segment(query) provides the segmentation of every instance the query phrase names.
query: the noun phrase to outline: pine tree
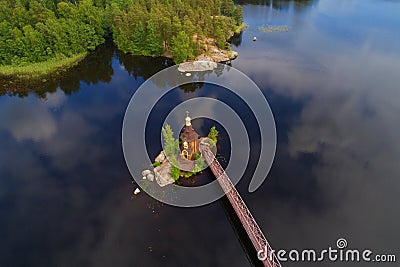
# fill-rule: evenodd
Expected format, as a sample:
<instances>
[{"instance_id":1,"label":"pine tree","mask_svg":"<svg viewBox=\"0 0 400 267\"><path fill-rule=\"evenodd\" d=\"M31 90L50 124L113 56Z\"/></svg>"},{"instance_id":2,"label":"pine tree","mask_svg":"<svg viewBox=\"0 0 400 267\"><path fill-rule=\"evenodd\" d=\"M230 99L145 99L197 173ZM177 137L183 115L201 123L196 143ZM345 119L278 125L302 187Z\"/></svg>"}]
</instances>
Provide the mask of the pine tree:
<instances>
[{"instance_id":1,"label":"pine tree","mask_svg":"<svg viewBox=\"0 0 400 267\"><path fill-rule=\"evenodd\" d=\"M239 4L234 11L233 16L234 20L235 18L236 25L240 26L243 22L243 10L241 6Z\"/></svg>"},{"instance_id":2,"label":"pine tree","mask_svg":"<svg viewBox=\"0 0 400 267\"><path fill-rule=\"evenodd\" d=\"M147 50L149 55L155 56L159 56L163 53L163 48L161 36L157 33L153 20L149 20L147 24L147 28L146 45L145 49Z\"/></svg>"},{"instance_id":3,"label":"pine tree","mask_svg":"<svg viewBox=\"0 0 400 267\"><path fill-rule=\"evenodd\" d=\"M217 142L217 140L219 132L217 131L215 126L212 126L212 127L209 132L208 137L209 138L216 144Z\"/></svg>"},{"instance_id":4,"label":"pine tree","mask_svg":"<svg viewBox=\"0 0 400 267\"><path fill-rule=\"evenodd\" d=\"M172 21L172 26L171 24L172 32L173 36L177 35L182 29L182 25L180 20L177 16L173 16Z\"/></svg>"},{"instance_id":5,"label":"pine tree","mask_svg":"<svg viewBox=\"0 0 400 267\"><path fill-rule=\"evenodd\" d=\"M186 60L191 54L190 40L189 37L184 31L180 31L177 36L172 37L171 52L174 58L175 63L180 63Z\"/></svg>"},{"instance_id":6,"label":"pine tree","mask_svg":"<svg viewBox=\"0 0 400 267\"><path fill-rule=\"evenodd\" d=\"M146 32L144 26L142 22L139 22L136 26L132 38L131 43L132 41L129 51L130 52L134 54L140 55L141 54L145 55L149 55L146 50Z\"/></svg>"},{"instance_id":7,"label":"pine tree","mask_svg":"<svg viewBox=\"0 0 400 267\"><path fill-rule=\"evenodd\" d=\"M173 132L170 126L171 125L166 124L165 127L162 128L162 134L164 142L164 151L167 156L172 158L175 155L179 153L179 140L175 139L173 136L174 133Z\"/></svg>"},{"instance_id":8,"label":"pine tree","mask_svg":"<svg viewBox=\"0 0 400 267\"><path fill-rule=\"evenodd\" d=\"M232 0L221 0L221 14L225 16L231 16L233 13L235 9L235 8L234 4Z\"/></svg>"},{"instance_id":9,"label":"pine tree","mask_svg":"<svg viewBox=\"0 0 400 267\"><path fill-rule=\"evenodd\" d=\"M220 26L217 26L215 30L214 39L215 43L219 48L224 49L225 47L226 40L226 36L224 32L221 28Z\"/></svg>"}]
</instances>

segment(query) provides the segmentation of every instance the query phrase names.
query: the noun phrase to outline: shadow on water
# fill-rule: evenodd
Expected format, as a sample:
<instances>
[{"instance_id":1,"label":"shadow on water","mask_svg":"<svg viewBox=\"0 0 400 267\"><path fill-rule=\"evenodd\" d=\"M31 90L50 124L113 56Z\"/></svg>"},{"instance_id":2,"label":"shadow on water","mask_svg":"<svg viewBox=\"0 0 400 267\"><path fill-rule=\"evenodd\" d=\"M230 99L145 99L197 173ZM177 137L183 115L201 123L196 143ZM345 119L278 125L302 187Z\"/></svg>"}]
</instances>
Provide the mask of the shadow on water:
<instances>
[{"instance_id":1,"label":"shadow on water","mask_svg":"<svg viewBox=\"0 0 400 267\"><path fill-rule=\"evenodd\" d=\"M261 261L257 257L257 252L254 248L252 243L243 226L241 222L235 212L227 197L225 195L220 202L222 206L226 216L229 221L234 232L251 266L258 267L262 267L263 265Z\"/></svg>"},{"instance_id":2,"label":"shadow on water","mask_svg":"<svg viewBox=\"0 0 400 267\"><path fill-rule=\"evenodd\" d=\"M116 50L116 54L119 60L119 62L125 69L128 73L136 79L139 77L143 77L145 79L149 78L156 73L170 66L175 65L172 59L164 57L154 57L136 56L129 54L123 53L122 51Z\"/></svg>"},{"instance_id":3,"label":"shadow on water","mask_svg":"<svg viewBox=\"0 0 400 267\"><path fill-rule=\"evenodd\" d=\"M151 58L153 57L135 56L118 51L113 43L109 40L92 52L76 66L65 72L59 73L54 73L50 75L36 79L21 79L14 77L0 77L0 95L6 95L22 97L26 97L30 93L34 93L40 98L45 98L47 93L56 92L59 87L65 94L71 94L80 90L82 82L88 85L95 85L99 82L110 83L114 74L114 70L112 65L115 55L119 62L128 73L136 79L140 77L147 79L159 71L174 64L173 59L162 57Z\"/></svg>"},{"instance_id":4,"label":"shadow on water","mask_svg":"<svg viewBox=\"0 0 400 267\"><path fill-rule=\"evenodd\" d=\"M234 34L229 41L232 42L230 43L236 47L239 47L241 45L243 32L242 30L239 34Z\"/></svg>"},{"instance_id":5,"label":"shadow on water","mask_svg":"<svg viewBox=\"0 0 400 267\"><path fill-rule=\"evenodd\" d=\"M4 77L0 77L0 95L8 95L21 97L25 97L30 93L35 93L38 97L43 98L45 97L47 92L55 92L59 87L66 95L80 90L82 82L95 85L99 82L109 83L111 81L114 71L111 64L115 49L113 44L110 41L105 44L100 46L92 52L82 61L76 66L63 73L54 74L38 79L23 80L15 78Z\"/></svg>"}]
</instances>

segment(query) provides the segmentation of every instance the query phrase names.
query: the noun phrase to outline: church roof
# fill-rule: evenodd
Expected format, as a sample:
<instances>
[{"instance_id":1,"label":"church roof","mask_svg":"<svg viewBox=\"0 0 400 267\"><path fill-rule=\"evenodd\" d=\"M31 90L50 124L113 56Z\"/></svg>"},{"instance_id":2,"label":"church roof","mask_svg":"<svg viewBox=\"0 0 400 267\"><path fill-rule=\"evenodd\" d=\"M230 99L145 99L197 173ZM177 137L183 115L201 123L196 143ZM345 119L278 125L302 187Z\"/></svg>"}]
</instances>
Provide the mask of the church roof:
<instances>
[{"instance_id":1,"label":"church roof","mask_svg":"<svg viewBox=\"0 0 400 267\"><path fill-rule=\"evenodd\" d=\"M193 128L192 125L188 126L186 125L183 130L183 131L180 136L180 139L183 140L188 141L186 142L191 142L198 139L199 137L199 136Z\"/></svg>"}]
</instances>

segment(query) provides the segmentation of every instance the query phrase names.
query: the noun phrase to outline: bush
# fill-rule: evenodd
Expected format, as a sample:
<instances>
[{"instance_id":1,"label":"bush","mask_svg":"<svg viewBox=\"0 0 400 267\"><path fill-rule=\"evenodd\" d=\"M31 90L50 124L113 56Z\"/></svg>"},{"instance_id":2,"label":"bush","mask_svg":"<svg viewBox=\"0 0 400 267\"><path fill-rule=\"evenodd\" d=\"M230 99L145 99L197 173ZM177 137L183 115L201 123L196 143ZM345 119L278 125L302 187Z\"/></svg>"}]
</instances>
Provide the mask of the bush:
<instances>
[{"instance_id":1,"label":"bush","mask_svg":"<svg viewBox=\"0 0 400 267\"><path fill-rule=\"evenodd\" d=\"M180 169L173 165L171 165L171 176L176 182L179 179L180 175Z\"/></svg>"},{"instance_id":2,"label":"bush","mask_svg":"<svg viewBox=\"0 0 400 267\"><path fill-rule=\"evenodd\" d=\"M201 155L197 152L194 152L193 156L194 160L196 160L200 159Z\"/></svg>"},{"instance_id":3,"label":"bush","mask_svg":"<svg viewBox=\"0 0 400 267\"><path fill-rule=\"evenodd\" d=\"M208 133L208 138L210 138L213 142L214 140L215 145L217 142L217 140L219 132L217 131L215 126L213 126L210 130L209 135Z\"/></svg>"},{"instance_id":4,"label":"bush","mask_svg":"<svg viewBox=\"0 0 400 267\"><path fill-rule=\"evenodd\" d=\"M154 162L153 165L153 167L157 167L161 165L161 162Z\"/></svg>"}]
</instances>

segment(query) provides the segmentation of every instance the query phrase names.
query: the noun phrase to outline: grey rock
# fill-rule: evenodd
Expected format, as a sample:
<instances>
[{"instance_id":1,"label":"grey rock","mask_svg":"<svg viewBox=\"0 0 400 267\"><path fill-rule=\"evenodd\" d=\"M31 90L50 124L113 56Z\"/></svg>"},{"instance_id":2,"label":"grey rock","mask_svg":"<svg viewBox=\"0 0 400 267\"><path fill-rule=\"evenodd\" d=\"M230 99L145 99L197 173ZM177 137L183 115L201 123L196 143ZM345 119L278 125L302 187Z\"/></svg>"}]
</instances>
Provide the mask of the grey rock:
<instances>
[{"instance_id":1,"label":"grey rock","mask_svg":"<svg viewBox=\"0 0 400 267\"><path fill-rule=\"evenodd\" d=\"M155 158L155 162L159 162L161 163L165 161L166 157L164 151L161 151L159 155Z\"/></svg>"},{"instance_id":2,"label":"grey rock","mask_svg":"<svg viewBox=\"0 0 400 267\"><path fill-rule=\"evenodd\" d=\"M186 62L179 64L178 71L181 72L201 71L209 71L214 69L217 68L217 63L214 63L216 62L205 60L207 61L202 61Z\"/></svg>"},{"instance_id":3,"label":"grey rock","mask_svg":"<svg viewBox=\"0 0 400 267\"><path fill-rule=\"evenodd\" d=\"M238 52L234 51L231 51L229 55L229 59L234 59L238 57Z\"/></svg>"},{"instance_id":4,"label":"grey rock","mask_svg":"<svg viewBox=\"0 0 400 267\"><path fill-rule=\"evenodd\" d=\"M147 169L142 171L142 175L143 177L148 176L146 175L153 173L149 170Z\"/></svg>"},{"instance_id":5,"label":"grey rock","mask_svg":"<svg viewBox=\"0 0 400 267\"><path fill-rule=\"evenodd\" d=\"M170 162L166 162L159 166L158 166L155 168L154 169L155 178L157 182L161 187L174 183L175 181L171 176L171 164Z\"/></svg>"},{"instance_id":6,"label":"grey rock","mask_svg":"<svg viewBox=\"0 0 400 267\"><path fill-rule=\"evenodd\" d=\"M152 181L150 182L154 181L154 174L151 173L146 176L147 180Z\"/></svg>"},{"instance_id":7,"label":"grey rock","mask_svg":"<svg viewBox=\"0 0 400 267\"><path fill-rule=\"evenodd\" d=\"M211 61L212 63L213 59L212 58L203 54L199 56L196 58L196 61Z\"/></svg>"}]
</instances>

